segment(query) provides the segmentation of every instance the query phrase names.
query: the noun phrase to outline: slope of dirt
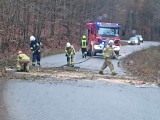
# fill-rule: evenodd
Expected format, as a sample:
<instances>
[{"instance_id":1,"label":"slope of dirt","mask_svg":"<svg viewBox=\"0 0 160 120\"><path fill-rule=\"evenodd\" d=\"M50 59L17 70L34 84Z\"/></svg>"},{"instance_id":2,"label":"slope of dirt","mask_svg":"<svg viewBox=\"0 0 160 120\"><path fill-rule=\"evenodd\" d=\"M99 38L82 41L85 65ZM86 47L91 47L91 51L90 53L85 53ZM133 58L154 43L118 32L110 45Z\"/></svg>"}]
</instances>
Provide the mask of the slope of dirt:
<instances>
[{"instance_id":1,"label":"slope of dirt","mask_svg":"<svg viewBox=\"0 0 160 120\"><path fill-rule=\"evenodd\" d=\"M142 81L139 81L137 77L130 76L126 76L118 75L114 76L109 74L101 75L97 73L99 72L94 71L90 71L86 69L75 68L69 67L60 67L58 68L32 68L32 69L29 73L19 72L9 72L10 76L10 79L20 79L32 81L42 79L48 78L52 78L60 80L62 79L67 80L102 80L108 82L120 84L135 84L142 83ZM156 84L152 82L148 82L144 84L150 85L154 85L155 86Z\"/></svg>"},{"instance_id":2,"label":"slope of dirt","mask_svg":"<svg viewBox=\"0 0 160 120\"><path fill-rule=\"evenodd\" d=\"M159 84L160 84L160 55L159 50L160 52L160 46L156 46L158 47L152 47L148 49L145 49L141 51L136 52L132 54L125 58L123 62L123 66L130 72L134 75L132 76L137 76L137 77L145 82L155 82Z\"/></svg>"}]
</instances>

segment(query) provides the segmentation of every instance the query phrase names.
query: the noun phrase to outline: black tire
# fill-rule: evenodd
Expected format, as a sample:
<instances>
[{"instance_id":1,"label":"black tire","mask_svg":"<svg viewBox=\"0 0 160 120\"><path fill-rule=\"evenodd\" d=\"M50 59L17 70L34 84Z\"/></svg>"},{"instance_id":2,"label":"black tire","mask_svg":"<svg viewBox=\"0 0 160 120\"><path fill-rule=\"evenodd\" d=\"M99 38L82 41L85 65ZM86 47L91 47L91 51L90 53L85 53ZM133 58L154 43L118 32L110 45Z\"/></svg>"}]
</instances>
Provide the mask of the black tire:
<instances>
[{"instance_id":1,"label":"black tire","mask_svg":"<svg viewBox=\"0 0 160 120\"><path fill-rule=\"evenodd\" d=\"M143 43L143 39L141 42Z\"/></svg>"},{"instance_id":2,"label":"black tire","mask_svg":"<svg viewBox=\"0 0 160 120\"><path fill-rule=\"evenodd\" d=\"M118 55L119 55L119 51L115 51L115 54Z\"/></svg>"},{"instance_id":3,"label":"black tire","mask_svg":"<svg viewBox=\"0 0 160 120\"><path fill-rule=\"evenodd\" d=\"M96 56L96 52L94 51L92 51L91 54L92 56Z\"/></svg>"},{"instance_id":4,"label":"black tire","mask_svg":"<svg viewBox=\"0 0 160 120\"><path fill-rule=\"evenodd\" d=\"M140 45L141 41L139 39L138 45Z\"/></svg>"},{"instance_id":5,"label":"black tire","mask_svg":"<svg viewBox=\"0 0 160 120\"><path fill-rule=\"evenodd\" d=\"M91 56L91 52L87 51L87 56Z\"/></svg>"}]
</instances>

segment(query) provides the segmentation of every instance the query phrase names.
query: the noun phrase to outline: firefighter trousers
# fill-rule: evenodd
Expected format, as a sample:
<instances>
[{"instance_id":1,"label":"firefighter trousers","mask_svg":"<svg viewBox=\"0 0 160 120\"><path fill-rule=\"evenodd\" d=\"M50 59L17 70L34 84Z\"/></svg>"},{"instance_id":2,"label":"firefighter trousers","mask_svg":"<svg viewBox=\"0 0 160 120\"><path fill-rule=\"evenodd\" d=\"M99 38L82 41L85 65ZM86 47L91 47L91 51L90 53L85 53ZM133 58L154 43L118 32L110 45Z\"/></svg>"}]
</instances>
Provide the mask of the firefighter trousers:
<instances>
[{"instance_id":1,"label":"firefighter trousers","mask_svg":"<svg viewBox=\"0 0 160 120\"><path fill-rule=\"evenodd\" d=\"M67 65L74 65L74 55L70 55L72 56L67 56Z\"/></svg>"},{"instance_id":2,"label":"firefighter trousers","mask_svg":"<svg viewBox=\"0 0 160 120\"><path fill-rule=\"evenodd\" d=\"M87 52L87 48L81 48L82 54L83 59L85 57L86 57Z\"/></svg>"},{"instance_id":3,"label":"firefighter trousers","mask_svg":"<svg viewBox=\"0 0 160 120\"><path fill-rule=\"evenodd\" d=\"M35 52L37 53L33 53L32 56L32 65L35 65L37 61L38 66L39 64L40 66L41 54L40 52L39 52Z\"/></svg>"},{"instance_id":4,"label":"firefighter trousers","mask_svg":"<svg viewBox=\"0 0 160 120\"><path fill-rule=\"evenodd\" d=\"M111 69L109 70L113 73L114 71L115 73L114 68L113 64L112 64L110 59L109 58L105 59L105 60L102 66L100 71L101 71L102 73L107 66Z\"/></svg>"},{"instance_id":5,"label":"firefighter trousers","mask_svg":"<svg viewBox=\"0 0 160 120\"><path fill-rule=\"evenodd\" d=\"M23 62L17 61L17 71L25 72L29 72L29 62Z\"/></svg>"}]
</instances>

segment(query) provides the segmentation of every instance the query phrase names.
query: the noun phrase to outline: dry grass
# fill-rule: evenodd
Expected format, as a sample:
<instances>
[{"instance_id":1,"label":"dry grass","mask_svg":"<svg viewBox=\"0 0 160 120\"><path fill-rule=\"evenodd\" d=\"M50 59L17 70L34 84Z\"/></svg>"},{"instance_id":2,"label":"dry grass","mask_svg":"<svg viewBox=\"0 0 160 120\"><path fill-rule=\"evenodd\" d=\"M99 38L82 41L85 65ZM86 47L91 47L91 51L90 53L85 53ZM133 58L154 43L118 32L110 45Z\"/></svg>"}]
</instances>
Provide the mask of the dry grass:
<instances>
[{"instance_id":1,"label":"dry grass","mask_svg":"<svg viewBox=\"0 0 160 120\"><path fill-rule=\"evenodd\" d=\"M156 46L158 47L154 47L140 51L130 55L126 58L125 59L123 63L123 64L126 68L128 70L134 75L138 76L141 79L146 82L153 82L160 83L160 46Z\"/></svg>"}]
</instances>

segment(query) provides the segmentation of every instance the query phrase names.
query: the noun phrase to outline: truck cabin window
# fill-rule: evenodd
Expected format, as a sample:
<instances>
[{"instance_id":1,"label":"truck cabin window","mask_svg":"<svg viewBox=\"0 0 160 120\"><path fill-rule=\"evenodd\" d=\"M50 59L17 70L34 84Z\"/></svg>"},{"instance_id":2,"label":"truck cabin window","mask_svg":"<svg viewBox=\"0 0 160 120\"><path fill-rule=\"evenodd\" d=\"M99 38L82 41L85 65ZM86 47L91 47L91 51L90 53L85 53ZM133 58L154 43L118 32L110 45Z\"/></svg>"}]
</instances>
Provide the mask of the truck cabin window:
<instances>
[{"instance_id":1,"label":"truck cabin window","mask_svg":"<svg viewBox=\"0 0 160 120\"><path fill-rule=\"evenodd\" d=\"M118 36L118 28L106 28L100 27L98 30L98 34L103 37L112 36Z\"/></svg>"}]
</instances>

